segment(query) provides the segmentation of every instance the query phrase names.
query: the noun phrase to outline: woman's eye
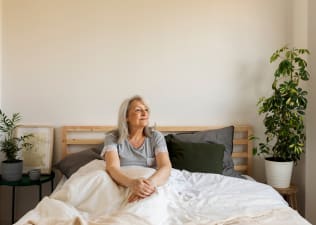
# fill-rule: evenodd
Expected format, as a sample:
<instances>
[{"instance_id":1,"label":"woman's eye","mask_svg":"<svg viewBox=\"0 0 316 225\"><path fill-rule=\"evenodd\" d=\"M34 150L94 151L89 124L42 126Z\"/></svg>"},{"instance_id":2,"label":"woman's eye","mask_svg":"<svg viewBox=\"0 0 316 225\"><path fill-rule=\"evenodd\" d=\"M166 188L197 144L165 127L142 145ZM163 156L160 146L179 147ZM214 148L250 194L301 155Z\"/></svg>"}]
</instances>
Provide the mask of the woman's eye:
<instances>
[{"instance_id":1,"label":"woman's eye","mask_svg":"<svg viewBox=\"0 0 316 225\"><path fill-rule=\"evenodd\" d=\"M144 112L148 113L149 111L149 109L145 108L147 109L143 109L137 108L135 110L136 113L140 113Z\"/></svg>"}]
</instances>

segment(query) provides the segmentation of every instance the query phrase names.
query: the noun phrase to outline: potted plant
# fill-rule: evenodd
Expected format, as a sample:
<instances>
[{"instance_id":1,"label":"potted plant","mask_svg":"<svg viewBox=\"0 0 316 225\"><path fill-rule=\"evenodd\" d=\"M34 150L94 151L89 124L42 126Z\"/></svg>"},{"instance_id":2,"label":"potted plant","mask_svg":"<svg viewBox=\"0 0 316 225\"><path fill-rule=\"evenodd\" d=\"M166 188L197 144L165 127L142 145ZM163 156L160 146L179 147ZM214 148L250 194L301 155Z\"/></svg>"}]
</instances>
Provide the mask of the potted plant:
<instances>
[{"instance_id":1,"label":"potted plant","mask_svg":"<svg viewBox=\"0 0 316 225\"><path fill-rule=\"evenodd\" d=\"M307 63L303 57L311 53L306 49L290 48L286 46L273 53L270 59L270 63L280 61L274 73L274 80L272 84L272 88L273 92L271 96L267 97L261 97L257 103L259 115L264 114L263 122L265 127L265 141L260 143L258 148L254 148L254 154L266 154L265 163L267 183L275 187L282 188L289 187L292 174L293 163L296 164L304 151L305 141L304 117L307 104L307 96L308 92L301 87L301 81L308 81L310 76L307 70ZM277 172L281 172L279 181L279 175L274 174L270 175L274 168ZM275 168L275 164L280 167Z\"/></svg>"},{"instance_id":2,"label":"potted plant","mask_svg":"<svg viewBox=\"0 0 316 225\"><path fill-rule=\"evenodd\" d=\"M17 181L21 179L22 175L23 165L23 161L18 158L18 153L23 149L29 150L33 145L27 141L33 134L30 134L18 137L15 136L15 131L18 122L22 119L19 113L14 113L10 119L5 113L0 110L0 130L1 134L0 145L0 150L6 155L6 160L2 161L1 175L2 179L9 181Z\"/></svg>"}]
</instances>

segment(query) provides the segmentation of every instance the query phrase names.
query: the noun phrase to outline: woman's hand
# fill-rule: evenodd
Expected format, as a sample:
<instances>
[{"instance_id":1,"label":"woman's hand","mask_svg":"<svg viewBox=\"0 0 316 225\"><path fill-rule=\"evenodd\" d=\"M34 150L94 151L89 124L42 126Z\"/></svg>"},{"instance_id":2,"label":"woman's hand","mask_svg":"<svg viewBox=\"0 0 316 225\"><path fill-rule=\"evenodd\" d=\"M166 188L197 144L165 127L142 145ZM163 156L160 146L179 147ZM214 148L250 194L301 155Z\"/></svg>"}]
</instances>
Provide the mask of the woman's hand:
<instances>
[{"instance_id":1,"label":"woman's hand","mask_svg":"<svg viewBox=\"0 0 316 225\"><path fill-rule=\"evenodd\" d=\"M132 193L128 199L128 202L132 202L148 197L154 193L156 189L156 188L152 183L150 180L143 178L139 178L133 180L130 186Z\"/></svg>"},{"instance_id":2,"label":"woman's hand","mask_svg":"<svg viewBox=\"0 0 316 225\"><path fill-rule=\"evenodd\" d=\"M135 201L137 201L143 199L143 198L136 195L136 194L133 193L129 196L128 201L130 203L131 203Z\"/></svg>"}]
</instances>

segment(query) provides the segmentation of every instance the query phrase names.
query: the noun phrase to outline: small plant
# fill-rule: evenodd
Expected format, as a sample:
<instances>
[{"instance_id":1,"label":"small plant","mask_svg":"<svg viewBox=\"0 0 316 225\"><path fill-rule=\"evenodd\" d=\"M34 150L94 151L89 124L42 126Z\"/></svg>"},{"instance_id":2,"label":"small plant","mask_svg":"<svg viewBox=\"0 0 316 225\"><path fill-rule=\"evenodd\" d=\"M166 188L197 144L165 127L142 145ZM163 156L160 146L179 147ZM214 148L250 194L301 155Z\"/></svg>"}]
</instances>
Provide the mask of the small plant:
<instances>
[{"instance_id":1,"label":"small plant","mask_svg":"<svg viewBox=\"0 0 316 225\"><path fill-rule=\"evenodd\" d=\"M0 147L1 152L2 152L6 155L7 161L14 161L18 160L17 157L18 152L23 149L30 150L28 149L32 148L32 144L26 141L33 135L31 134L26 135L18 137L15 137L15 130L17 126L17 124L22 118L20 114L15 112L12 116L12 118L8 118L6 114L0 110L0 130L1 134Z\"/></svg>"},{"instance_id":2,"label":"small plant","mask_svg":"<svg viewBox=\"0 0 316 225\"><path fill-rule=\"evenodd\" d=\"M265 142L259 143L259 147L254 149L254 154L260 155L261 154L270 155L273 161L292 161L297 162L304 151L305 142L304 117L307 104L307 96L308 92L300 87L300 81L308 81L310 76L309 72L307 70L307 62L301 56L311 53L306 49L302 49L283 47L273 53L270 59L270 64L280 59L280 62L274 74L274 79L272 86L273 93L269 98L261 97L257 103L259 115L263 114L264 118L263 122L265 127ZM251 137L251 139L258 139L255 137Z\"/></svg>"}]
</instances>

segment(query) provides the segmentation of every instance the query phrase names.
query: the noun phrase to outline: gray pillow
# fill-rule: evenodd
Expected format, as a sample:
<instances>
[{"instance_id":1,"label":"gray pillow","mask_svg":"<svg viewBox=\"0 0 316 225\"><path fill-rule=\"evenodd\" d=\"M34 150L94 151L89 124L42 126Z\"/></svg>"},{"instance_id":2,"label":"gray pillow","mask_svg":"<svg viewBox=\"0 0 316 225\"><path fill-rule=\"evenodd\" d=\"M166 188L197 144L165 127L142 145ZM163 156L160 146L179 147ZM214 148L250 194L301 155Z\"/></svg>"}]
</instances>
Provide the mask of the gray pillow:
<instances>
[{"instance_id":1,"label":"gray pillow","mask_svg":"<svg viewBox=\"0 0 316 225\"><path fill-rule=\"evenodd\" d=\"M234 165L231 154L232 154L233 150L233 142L234 130L234 126L231 126L222 128L219 129L202 131L198 132L190 133L184 133L172 134L175 138L179 140L184 142L201 143L210 143L223 144L225 147L224 155L223 160L223 170L222 174L228 176L243 178L240 173L234 170Z\"/></svg>"},{"instance_id":2,"label":"gray pillow","mask_svg":"<svg viewBox=\"0 0 316 225\"><path fill-rule=\"evenodd\" d=\"M94 147L93 151L100 155L101 154L104 147L104 143L99 144L95 149Z\"/></svg>"},{"instance_id":3,"label":"gray pillow","mask_svg":"<svg viewBox=\"0 0 316 225\"><path fill-rule=\"evenodd\" d=\"M74 173L81 167L93 160L96 159L102 159L100 155L96 153L96 149L92 148L68 155L63 159L53 166L57 169L59 170L68 178Z\"/></svg>"}]
</instances>

